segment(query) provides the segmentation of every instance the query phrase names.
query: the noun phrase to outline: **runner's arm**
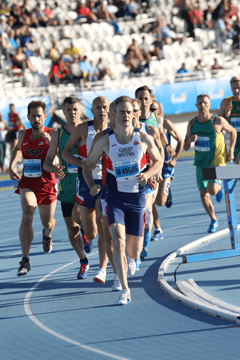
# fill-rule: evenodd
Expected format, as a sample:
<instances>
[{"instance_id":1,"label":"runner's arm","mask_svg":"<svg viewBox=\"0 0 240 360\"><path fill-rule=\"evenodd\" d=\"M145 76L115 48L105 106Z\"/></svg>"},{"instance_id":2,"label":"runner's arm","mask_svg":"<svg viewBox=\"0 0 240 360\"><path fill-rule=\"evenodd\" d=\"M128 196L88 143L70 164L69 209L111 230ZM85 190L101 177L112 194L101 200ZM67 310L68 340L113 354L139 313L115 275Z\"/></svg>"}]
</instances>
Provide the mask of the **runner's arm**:
<instances>
[{"instance_id":1,"label":"runner's arm","mask_svg":"<svg viewBox=\"0 0 240 360\"><path fill-rule=\"evenodd\" d=\"M215 121L215 126L217 126L216 130L218 130L218 132L223 131L225 131L230 134L230 145L226 158L226 162L229 162L233 160L234 158L234 150L236 142L237 137L237 133L235 129L231 126L225 118L221 116L218 116ZM218 127L220 124L220 128Z\"/></svg>"},{"instance_id":2,"label":"runner's arm","mask_svg":"<svg viewBox=\"0 0 240 360\"><path fill-rule=\"evenodd\" d=\"M83 175L86 182L90 190L90 195L94 196L98 194L101 188L100 185L96 185L93 179L92 171L105 153L107 154L109 145L108 136L104 136L99 139L95 144L84 163L82 169L83 167Z\"/></svg>"},{"instance_id":3,"label":"runner's arm","mask_svg":"<svg viewBox=\"0 0 240 360\"><path fill-rule=\"evenodd\" d=\"M21 146L25 135L25 130L21 130L19 133L17 145L15 147L12 153L11 159L9 167L9 175L11 179L15 180L20 179L20 177L14 169L14 167L22 156Z\"/></svg>"},{"instance_id":4,"label":"runner's arm","mask_svg":"<svg viewBox=\"0 0 240 360\"><path fill-rule=\"evenodd\" d=\"M183 147L185 151L188 151L190 147L191 142L196 142L197 138L197 135L192 135L191 130L191 125L192 127L191 120L188 124L187 131L187 133L185 137L184 145Z\"/></svg>"},{"instance_id":5,"label":"runner's arm","mask_svg":"<svg viewBox=\"0 0 240 360\"><path fill-rule=\"evenodd\" d=\"M160 138L163 146L165 147L168 154L171 157L175 156L175 152L168 143L168 141L164 132L163 127L163 120L160 116L156 116L157 122L159 129Z\"/></svg>"},{"instance_id":6,"label":"runner's arm","mask_svg":"<svg viewBox=\"0 0 240 360\"><path fill-rule=\"evenodd\" d=\"M184 145L184 141L183 140L173 123L167 119L165 119L164 124L164 126L167 131L177 142L177 148L176 146L175 156L174 156L168 161L168 165L171 167L175 167L176 163L177 160L182 150Z\"/></svg>"},{"instance_id":7,"label":"runner's arm","mask_svg":"<svg viewBox=\"0 0 240 360\"><path fill-rule=\"evenodd\" d=\"M74 157L74 156L71 152L75 146L81 138L81 135L82 125L86 125L84 124L80 124L80 126L79 124L73 133L72 133L65 146L62 153L62 158L67 162L76 166L81 167L83 166L83 162L85 162L79 158Z\"/></svg>"},{"instance_id":8,"label":"runner's arm","mask_svg":"<svg viewBox=\"0 0 240 360\"><path fill-rule=\"evenodd\" d=\"M143 185L147 183L147 180L156 175L159 173L159 168L161 168L162 164L163 161L155 144L151 136L146 133L142 132L140 132L142 145L145 145L146 151L149 156L149 158L151 161L151 166L146 172L142 173L138 176L140 184Z\"/></svg>"},{"instance_id":9,"label":"runner's arm","mask_svg":"<svg viewBox=\"0 0 240 360\"><path fill-rule=\"evenodd\" d=\"M22 119L20 115L18 113L17 118L18 116L18 122L20 125L20 130L22 130L26 129L26 128Z\"/></svg>"},{"instance_id":10,"label":"runner's arm","mask_svg":"<svg viewBox=\"0 0 240 360\"><path fill-rule=\"evenodd\" d=\"M58 131L55 131L52 136L51 139L50 146L47 153L44 164L43 165L44 170L55 174L58 178L63 179L65 176L64 172L61 170L65 167L61 166L56 166L53 164L56 154L57 156L58 150Z\"/></svg>"}]
</instances>

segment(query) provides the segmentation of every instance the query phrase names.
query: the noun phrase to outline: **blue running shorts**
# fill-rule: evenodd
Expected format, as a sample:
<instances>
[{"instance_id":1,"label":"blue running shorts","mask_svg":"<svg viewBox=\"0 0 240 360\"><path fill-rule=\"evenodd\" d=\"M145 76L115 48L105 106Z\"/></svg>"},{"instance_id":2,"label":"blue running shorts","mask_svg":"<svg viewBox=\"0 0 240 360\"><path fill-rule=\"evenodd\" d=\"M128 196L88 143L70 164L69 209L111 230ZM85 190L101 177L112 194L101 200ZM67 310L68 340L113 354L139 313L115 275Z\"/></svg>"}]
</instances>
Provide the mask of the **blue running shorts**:
<instances>
[{"instance_id":1,"label":"blue running shorts","mask_svg":"<svg viewBox=\"0 0 240 360\"><path fill-rule=\"evenodd\" d=\"M89 189L87 184L84 179L85 178L78 178L77 181L77 185L76 202L80 205L86 207L90 209L95 207L95 203L96 201L100 196L100 194L101 192L96 195L97 196L92 196L90 193L90 189ZM102 180L94 180L95 183L100 185L101 187L102 185Z\"/></svg>"}]
</instances>

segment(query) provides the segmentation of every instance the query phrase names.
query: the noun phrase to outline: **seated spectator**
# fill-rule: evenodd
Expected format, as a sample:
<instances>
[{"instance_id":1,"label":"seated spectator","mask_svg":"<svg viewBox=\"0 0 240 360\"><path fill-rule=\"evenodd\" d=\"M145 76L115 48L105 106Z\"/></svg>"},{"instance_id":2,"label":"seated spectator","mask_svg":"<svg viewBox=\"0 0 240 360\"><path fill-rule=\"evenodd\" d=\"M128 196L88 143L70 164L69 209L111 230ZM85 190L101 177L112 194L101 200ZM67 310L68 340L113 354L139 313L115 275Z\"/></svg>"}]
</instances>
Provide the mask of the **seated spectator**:
<instances>
[{"instance_id":1,"label":"seated spectator","mask_svg":"<svg viewBox=\"0 0 240 360\"><path fill-rule=\"evenodd\" d=\"M99 80L99 74L97 66L95 66L93 61L91 59L90 63L90 67L91 65L88 75L88 80L91 82L95 82Z\"/></svg>"},{"instance_id":2,"label":"seated spectator","mask_svg":"<svg viewBox=\"0 0 240 360\"><path fill-rule=\"evenodd\" d=\"M54 8L52 10L53 17L52 22L54 26L59 25L63 25L64 23L64 14L63 9L59 6L58 2L55 2L54 4Z\"/></svg>"},{"instance_id":3,"label":"seated spectator","mask_svg":"<svg viewBox=\"0 0 240 360\"><path fill-rule=\"evenodd\" d=\"M81 53L80 49L74 46L74 42L72 39L71 42L70 47L65 49L62 54L64 55L67 54L71 56L73 58L76 54L78 57L78 59L81 59Z\"/></svg>"},{"instance_id":4,"label":"seated spectator","mask_svg":"<svg viewBox=\"0 0 240 360\"><path fill-rule=\"evenodd\" d=\"M195 26L201 26L204 22L204 16L203 11L201 5L199 5L198 4L197 9L193 6L191 6L191 8L188 13L189 20L192 25Z\"/></svg>"},{"instance_id":5,"label":"seated spectator","mask_svg":"<svg viewBox=\"0 0 240 360\"><path fill-rule=\"evenodd\" d=\"M59 85L61 83L65 83L69 80L70 72L69 68L65 63L61 57L55 62L53 64L51 68L48 77L49 75L49 81L55 85Z\"/></svg>"},{"instance_id":6,"label":"seated spectator","mask_svg":"<svg viewBox=\"0 0 240 360\"><path fill-rule=\"evenodd\" d=\"M224 4L224 10L223 14L226 15L226 19L227 25L226 23L227 28L230 28L230 21L228 20L232 20L233 17L238 15L238 12L236 7L232 5L232 0L226 0Z\"/></svg>"},{"instance_id":7,"label":"seated spectator","mask_svg":"<svg viewBox=\"0 0 240 360\"><path fill-rule=\"evenodd\" d=\"M19 36L20 40L20 45L21 47L25 47L26 42L27 43L31 43L29 42L34 43L36 41L35 37L34 37L29 29L25 24L21 29L21 33L24 34Z\"/></svg>"},{"instance_id":8,"label":"seated spectator","mask_svg":"<svg viewBox=\"0 0 240 360\"><path fill-rule=\"evenodd\" d=\"M181 37L177 38L175 33L167 26L166 21L164 17L160 18L158 18L155 24L153 24L149 31L155 34L159 34L162 39L163 42L168 45L172 44L173 41L179 41L179 43L182 43L184 39L184 37Z\"/></svg>"},{"instance_id":9,"label":"seated spectator","mask_svg":"<svg viewBox=\"0 0 240 360\"><path fill-rule=\"evenodd\" d=\"M185 62L184 64L183 62L181 68L177 70L176 74L180 74L189 73L189 70L187 70Z\"/></svg>"},{"instance_id":10,"label":"seated spectator","mask_svg":"<svg viewBox=\"0 0 240 360\"><path fill-rule=\"evenodd\" d=\"M135 18L139 13L139 3L138 3L134 0L130 0L129 4L128 5L128 9L130 14L132 18Z\"/></svg>"},{"instance_id":11,"label":"seated spectator","mask_svg":"<svg viewBox=\"0 0 240 360\"><path fill-rule=\"evenodd\" d=\"M30 17L31 15L31 13L28 8L28 0L23 0L23 4L20 7L21 16L24 17Z\"/></svg>"},{"instance_id":12,"label":"seated spectator","mask_svg":"<svg viewBox=\"0 0 240 360\"><path fill-rule=\"evenodd\" d=\"M79 83L80 79L84 78L83 77L83 73L80 68L79 63L79 56L74 54L73 59L70 65L70 79L75 83Z\"/></svg>"},{"instance_id":13,"label":"seated spectator","mask_svg":"<svg viewBox=\"0 0 240 360\"><path fill-rule=\"evenodd\" d=\"M22 47L18 47L16 51L16 54L12 57L13 65L13 69L18 69L25 70L27 67L32 73L33 71L32 65L30 61L23 52L23 51Z\"/></svg>"},{"instance_id":14,"label":"seated spectator","mask_svg":"<svg viewBox=\"0 0 240 360\"><path fill-rule=\"evenodd\" d=\"M142 62L143 60L144 62L144 58L141 50L137 45L137 43L136 39L132 39L132 43L127 49L127 54L130 50L133 51L134 55L134 57Z\"/></svg>"},{"instance_id":15,"label":"seated spectator","mask_svg":"<svg viewBox=\"0 0 240 360\"><path fill-rule=\"evenodd\" d=\"M79 61L79 65L80 69L81 70L83 74L83 79L85 83L86 81L87 83L88 79L89 72L91 68L90 62L88 60L86 54L83 58L83 60Z\"/></svg>"},{"instance_id":16,"label":"seated spectator","mask_svg":"<svg viewBox=\"0 0 240 360\"><path fill-rule=\"evenodd\" d=\"M6 20L7 20L6 16L4 15L0 15L0 31L1 33L5 33L7 30L8 25Z\"/></svg>"},{"instance_id":17,"label":"seated spectator","mask_svg":"<svg viewBox=\"0 0 240 360\"><path fill-rule=\"evenodd\" d=\"M60 55L58 50L57 47L57 42L56 40L52 40L52 46L50 50L48 52L47 57L53 61L56 61L60 56L58 55Z\"/></svg>"},{"instance_id":18,"label":"seated spectator","mask_svg":"<svg viewBox=\"0 0 240 360\"><path fill-rule=\"evenodd\" d=\"M162 56L161 55L161 51L159 47L154 43L154 49L152 50L150 50L150 46L146 43L146 41L145 37L142 37L142 44L140 46L140 50L141 48L144 59L148 61L149 62L151 62L151 56L157 56L157 59L160 60L161 60Z\"/></svg>"},{"instance_id":19,"label":"seated spectator","mask_svg":"<svg viewBox=\"0 0 240 360\"><path fill-rule=\"evenodd\" d=\"M215 26L214 26L217 43L217 44L220 48L222 45L222 44L227 37L228 33L228 31L226 27L227 16L225 15L223 15L215 22ZM214 42L215 44L215 41Z\"/></svg>"},{"instance_id":20,"label":"seated spectator","mask_svg":"<svg viewBox=\"0 0 240 360\"><path fill-rule=\"evenodd\" d=\"M198 59L197 62L196 66L194 67L194 71L200 73L196 76L202 76L203 74L204 69L205 65L202 64L202 60L200 59Z\"/></svg>"},{"instance_id":21,"label":"seated spectator","mask_svg":"<svg viewBox=\"0 0 240 360\"><path fill-rule=\"evenodd\" d=\"M204 17L204 21L205 25L208 29L213 29L214 27L214 23L213 14L214 8L210 5L208 5L207 9L205 9L203 13Z\"/></svg>"},{"instance_id":22,"label":"seated spectator","mask_svg":"<svg viewBox=\"0 0 240 360\"><path fill-rule=\"evenodd\" d=\"M107 11L106 7L102 2L99 7L99 11L97 13L97 15L96 13L98 19L108 21L112 21L116 19L115 15Z\"/></svg>"},{"instance_id":23,"label":"seated spectator","mask_svg":"<svg viewBox=\"0 0 240 360\"><path fill-rule=\"evenodd\" d=\"M0 33L0 48L2 52L2 53L5 57L13 55L15 52L11 44L8 40L7 34L5 33Z\"/></svg>"},{"instance_id":24,"label":"seated spectator","mask_svg":"<svg viewBox=\"0 0 240 360\"><path fill-rule=\"evenodd\" d=\"M139 74L144 72L145 68L139 59L136 58L134 54L134 51L130 50L127 53L125 64L129 69L130 71L130 75L132 76L136 74Z\"/></svg>"},{"instance_id":25,"label":"seated spectator","mask_svg":"<svg viewBox=\"0 0 240 360\"><path fill-rule=\"evenodd\" d=\"M17 29L22 26L22 22L21 13L20 7L16 4L13 4L10 12L10 16L12 17L14 21L13 28L16 29Z\"/></svg>"},{"instance_id":26,"label":"seated spectator","mask_svg":"<svg viewBox=\"0 0 240 360\"><path fill-rule=\"evenodd\" d=\"M108 77L111 79L115 78L114 77L114 75L110 69L111 68L106 68L106 67L103 62L103 59L101 58L99 58L98 62L96 67L97 67L98 74L99 74L98 76L99 80L102 80L107 78Z\"/></svg>"},{"instance_id":27,"label":"seated spectator","mask_svg":"<svg viewBox=\"0 0 240 360\"><path fill-rule=\"evenodd\" d=\"M32 13L35 15L38 21L38 25L41 26L46 27L48 25L49 19L41 8L41 4L39 3L38 2L35 8Z\"/></svg>"},{"instance_id":28,"label":"seated spectator","mask_svg":"<svg viewBox=\"0 0 240 360\"><path fill-rule=\"evenodd\" d=\"M233 28L235 35L233 37L232 49L235 50L240 50L240 13L237 17L237 18L233 24Z\"/></svg>"},{"instance_id":29,"label":"seated spectator","mask_svg":"<svg viewBox=\"0 0 240 360\"><path fill-rule=\"evenodd\" d=\"M218 59L216 58L214 58L214 63L211 67L211 70L212 74L217 74L218 71L216 70L223 69L225 68L218 63Z\"/></svg>"},{"instance_id":30,"label":"seated spectator","mask_svg":"<svg viewBox=\"0 0 240 360\"><path fill-rule=\"evenodd\" d=\"M15 30L11 28L10 27L7 33L8 35L8 40L14 50L16 50L20 44L19 38L18 40L15 36Z\"/></svg>"},{"instance_id":31,"label":"seated spectator","mask_svg":"<svg viewBox=\"0 0 240 360\"><path fill-rule=\"evenodd\" d=\"M93 13L92 14L91 9L86 6L86 0L81 0L79 1L78 2L77 8L78 18L76 19L85 18L86 18L89 23L98 22L97 16Z\"/></svg>"},{"instance_id":32,"label":"seated spectator","mask_svg":"<svg viewBox=\"0 0 240 360\"><path fill-rule=\"evenodd\" d=\"M54 17L50 6L47 1L45 4L45 9L43 10L45 14L48 18L49 20L52 19L54 19L52 18Z\"/></svg>"}]
</instances>

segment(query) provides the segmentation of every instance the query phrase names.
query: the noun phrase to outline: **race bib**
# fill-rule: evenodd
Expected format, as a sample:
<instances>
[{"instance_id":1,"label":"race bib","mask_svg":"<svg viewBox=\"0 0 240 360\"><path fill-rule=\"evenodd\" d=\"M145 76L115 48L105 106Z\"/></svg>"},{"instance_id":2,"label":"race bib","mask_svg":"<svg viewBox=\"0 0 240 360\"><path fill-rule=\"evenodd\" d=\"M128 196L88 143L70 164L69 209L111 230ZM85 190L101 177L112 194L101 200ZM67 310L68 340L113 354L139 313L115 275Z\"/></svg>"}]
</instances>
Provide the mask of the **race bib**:
<instances>
[{"instance_id":1,"label":"race bib","mask_svg":"<svg viewBox=\"0 0 240 360\"><path fill-rule=\"evenodd\" d=\"M10 123L12 122L8 123L8 127L11 129L14 129L15 125L14 127L14 123Z\"/></svg>"},{"instance_id":2,"label":"race bib","mask_svg":"<svg viewBox=\"0 0 240 360\"><path fill-rule=\"evenodd\" d=\"M195 143L195 150L203 152L207 152L210 151L210 141L209 137L198 137L196 142Z\"/></svg>"},{"instance_id":3,"label":"race bib","mask_svg":"<svg viewBox=\"0 0 240 360\"><path fill-rule=\"evenodd\" d=\"M132 178L136 176L140 172L139 165L138 161L126 161L122 162L116 162L114 163L114 167L115 175L117 179L117 181L127 181L132 180Z\"/></svg>"},{"instance_id":4,"label":"race bib","mask_svg":"<svg viewBox=\"0 0 240 360\"><path fill-rule=\"evenodd\" d=\"M27 177L32 178L41 177L42 175L42 170L41 159L24 159L23 162L24 172L24 176Z\"/></svg>"},{"instance_id":5,"label":"race bib","mask_svg":"<svg viewBox=\"0 0 240 360\"><path fill-rule=\"evenodd\" d=\"M71 164L67 162L67 169L68 173L78 173L78 166ZM74 154L75 159L76 158L79 158L79 155L78 154Z\"/></svg>"},{"instance_id":6,"label":"race bib","mask_svg":"<svg viewBox=\"0 0 240 360\"><path fill-rule=\"evenodd\" d=\"M240 117L235 117L233 118L234 117L230 118L230 124L238 133L240 130Z\"/></svg>"}]
</instances>

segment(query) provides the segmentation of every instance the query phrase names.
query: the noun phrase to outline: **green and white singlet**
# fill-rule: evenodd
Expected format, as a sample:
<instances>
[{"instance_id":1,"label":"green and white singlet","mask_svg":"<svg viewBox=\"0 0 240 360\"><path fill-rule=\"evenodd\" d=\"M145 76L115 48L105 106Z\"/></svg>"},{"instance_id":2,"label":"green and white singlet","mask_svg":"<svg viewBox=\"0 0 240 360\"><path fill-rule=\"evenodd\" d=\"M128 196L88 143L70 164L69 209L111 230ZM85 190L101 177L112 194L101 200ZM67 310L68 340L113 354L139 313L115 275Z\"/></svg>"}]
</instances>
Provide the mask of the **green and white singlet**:
<instances>
[{"instance_id":1,"label":"green and white singlet","mask_svg":"<svg viewBox=\"0 0 240 360\"><path fill-rule=\"evenodd\" d=\"M225 99L225 108L226 108L232 100L232 102L233 107L231 113L229 117L229 122L232 127L237 131L237 138L235 147L234 152L234 162L236 158L236 157L240 150L240 101L234 101L232 96Z\"/></svg>"},{"instance_id":2,"label":"green and white singlet","mask_svg":"<svg viewBox=\"0 0 240 360\"><path fill-rule=\"evenodd\" d=\"M155 113L151 113L149 118L147 119L141 119L140 117L139 121L142 123L149 125L151 125L157 128L158 130L157 118Z\"/></svg>"}]
</instances>

